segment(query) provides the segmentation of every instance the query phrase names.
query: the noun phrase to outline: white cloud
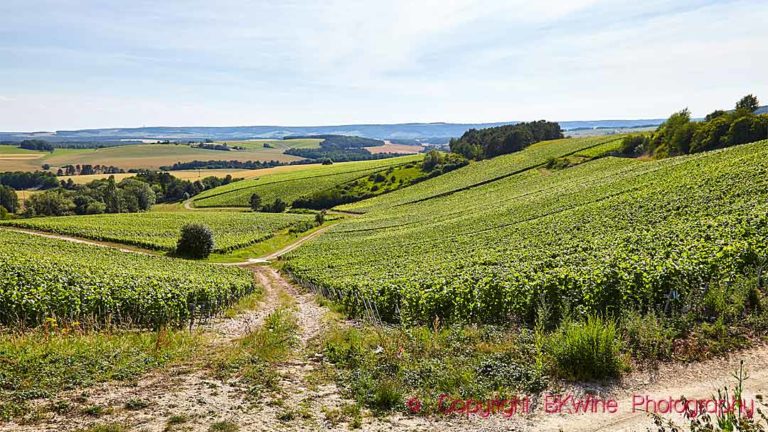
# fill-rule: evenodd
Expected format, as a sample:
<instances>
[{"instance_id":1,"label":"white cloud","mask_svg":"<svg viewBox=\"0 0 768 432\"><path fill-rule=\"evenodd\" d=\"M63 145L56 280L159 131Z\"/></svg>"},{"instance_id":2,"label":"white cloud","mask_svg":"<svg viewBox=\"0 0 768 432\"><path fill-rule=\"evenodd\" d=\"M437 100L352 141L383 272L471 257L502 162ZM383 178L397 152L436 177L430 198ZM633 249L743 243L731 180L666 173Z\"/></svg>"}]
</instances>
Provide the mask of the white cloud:
<instances>
[{"instance_id":1,"label":"white cloud","mask_svg":"<svg viewBox=\"0 0 768 432\"><path fill-rule=\"evenodd\" d=\"M283 123L290 124L409 121L488 121L537 118L572 119L664 116L688 104L696 115L731 104L742 94L752 92L768 100L768 84L761 75L768 65L768 4L760 1L663 0L637 1L560 0L543 2L445 0L405 1L259 1L80 2L7 0L0 5L4 22L0 36L0 130L72 128L102 126Z\"/></svg>"}]
</instances>

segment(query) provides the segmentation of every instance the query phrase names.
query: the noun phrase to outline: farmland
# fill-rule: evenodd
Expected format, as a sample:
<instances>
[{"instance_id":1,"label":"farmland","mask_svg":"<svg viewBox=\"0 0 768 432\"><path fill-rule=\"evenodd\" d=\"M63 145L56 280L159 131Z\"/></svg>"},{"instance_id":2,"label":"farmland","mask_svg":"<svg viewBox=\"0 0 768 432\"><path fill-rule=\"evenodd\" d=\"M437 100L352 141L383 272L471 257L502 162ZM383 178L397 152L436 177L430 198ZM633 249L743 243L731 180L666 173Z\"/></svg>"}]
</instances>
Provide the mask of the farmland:
<instances>
[{"instance_id":1,"label":"farmland","mask_svg":"<svg viewBox=\"0 0 768 432\"><path fill-rule=\"evenodd\" d=\"M180 324L217 313L237 299L255 289L251 274L243 270L168 258L130 254L110 249L39 237L0 229L0 241L4 246L0 251L0 322L7 325L38 325L51 318L65 322L78 322L85 326L101 326L109 323L151 328L166 324Z\"/></svg>"},{"instance_id":2,"label":"farmland","mask_svg":"<svg viewBox=\"0 0 768 432\"><path fill-rule=\"evenodd\" d=\"M41 169L43 163L56 168L66 165L81 165L85 164L114 166L124 169L158 169L162 166L170 166L177 162L188 162L196 160L278 161L287 162L301 160L300 157L282 154L287 148L309 148L316 147L320 140L312 139L299 139L295 140L279 140L239 141L227 142L231 146L245 147L245 150L231 151L224 151L195 148L185 144L140 144L101 148L79 149L57 148L52 152L30 151L7 145L0 145L0 171L33 171Z\"/></svg>"},{"instance_id":3,"label":"farmland","mask_svg":"<svg viewBox=\"0 0 768 432\"><path fill-rule=\"evenodd\" d=\"M172 251L175 247L182 226L189 223L200 223L209 226L213 230L215 244L214 252L225 253L268 239L279 231L301 222L312 220L312 215L259 213L249 212L223 212L203 211L197 212L173 211L147 213L131 213L20 219L2 222L7 225L96 240L126 244L154 250Z\"/></svg>"},{"instance_id":4,"label":"farmland","mask_svg":"<svg viewBox=\"0 0 768 432\"><path fill-rule=\"evenodd\" d=\"M234 183L204 192L194 198L195 207L248 207L250 196L255 193L260 195L263 202L270 202L279 198L289 203L298 198L342 184L394 166L401 165L414 161L421 160L423 156L415 155L379 160L355 162L336 163L331 165L308 166L304 169L294 171L275 173L252 179Z\"/></svg>"},{"instance_id":5,"label":"farmland","mask_svg":"<svg viewBox=\"0 0 768 432\"><path fill-rule=\"evenodd\" d=\"M768 250L768 146L765 141L718 151L649 162L608 157L563 170L548 172L529 170L484 184L483 174L491 181L501 173L496 164L527 167L541 160L537 153L556 143L542 143L521 152L487 161L487 170L477 171L479 163L376 199L376 206L363 202L345 208L382 209L333 227L326 235L289 255L288 268L298 279L320 288L360 314L366 299L387 321L430 322L434 317L481 322L501 322L513 316L532 321L537 304L544 302L559 316L567 309L582 313L608 311L614 314L633 308L653 311L673 295L683 297L714 280L723 280L750 269ZM575 139L567 151L580 150ZM463 180L446 180L454 173ZM439 196L450 189L456 193ZM458 190L472 184L481 186Z\"/></svg>"},{"instance_id":6,"label":"farmland","mask_svg":"<svg viewBox=\"0 0 768 432\"><path fill-rule=\"evenodd\" d=\"M427 199L437 196L454 192L535 167L544 163L549 159L563 156L601 145L605 143L620 140L616 137L588 137L590 138L566 139L541 142L531 146L524 151L494 158L471 164L465 168L442 175L440 179L417 184L407 188L371 199L338 207L340 210L363 213L370 211Z\"/></svg>"},{"instance_id":7,"label":"farmland","mask_svg":"<svg viewBox=\"0 0 768 432\"><path fill-rule=\"evenodd\" d=\"M191 180L189 181L201 180L207 176L224 177L230 175L235 178L249 179L275 173L288 172L306 169L306 168L319 166L319 164L299 164L297 165L286 165L267 168L249 170L245 169L211 169L189 170L178 170L170 171L171 175L182 180ZM58 177L60 180L67 181L71 179L75 184L85 184L94 180L107 178L111 175L118 181L136 175L131 173L122 173L118 174L99 174L85 175L62 176Z\"/></svg>"}]
</instances>

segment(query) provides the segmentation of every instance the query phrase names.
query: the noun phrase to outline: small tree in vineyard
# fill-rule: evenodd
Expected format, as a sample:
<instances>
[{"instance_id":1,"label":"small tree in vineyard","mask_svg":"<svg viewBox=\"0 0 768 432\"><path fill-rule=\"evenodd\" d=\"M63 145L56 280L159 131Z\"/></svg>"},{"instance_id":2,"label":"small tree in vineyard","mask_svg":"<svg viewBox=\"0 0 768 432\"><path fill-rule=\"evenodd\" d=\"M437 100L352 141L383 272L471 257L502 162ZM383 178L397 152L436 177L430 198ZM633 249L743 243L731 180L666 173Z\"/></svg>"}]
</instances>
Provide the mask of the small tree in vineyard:
<instances>
[{"instance_id":1,"label":"small tree in vineyard","mask_svg":"<svg viewBox=\"0 0 768 432\"><path fill-rule=\"evenodd\" d=\"M255 193L251 195L250 200L250 206L253 211L258 211L261 207L261 197L257 194Z\"/></svg>"},{"instance_id":2,"label":"small tree in vineyard","mask_svg":"<svg viewBox=\"0 0 768 432\"><path fill-rule=\"evenodd\" d=\"M188 224L181 228L181 235L178 241L176 252L178 255L196 259L201 259L206 258L213 252L214 244L213 233L207 226L200 224Z\"/></svg>"}]
</instances>

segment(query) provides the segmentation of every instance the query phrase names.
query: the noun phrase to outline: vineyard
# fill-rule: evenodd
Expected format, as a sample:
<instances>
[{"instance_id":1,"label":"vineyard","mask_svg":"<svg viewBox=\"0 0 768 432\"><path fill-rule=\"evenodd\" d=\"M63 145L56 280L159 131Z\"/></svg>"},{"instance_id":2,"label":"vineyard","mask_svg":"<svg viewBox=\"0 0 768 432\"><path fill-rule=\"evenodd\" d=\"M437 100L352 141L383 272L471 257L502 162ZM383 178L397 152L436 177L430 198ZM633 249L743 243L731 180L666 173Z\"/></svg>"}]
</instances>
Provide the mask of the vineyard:
<instances>
[{"instance_id":1,"label":"vineyard","mask_svg":"<svg viewBox=\"0 0 768 432\"><path fill-rule=\"evenodd\" d=\"M213 230L215 243L214 252L225 253L271 238L276 232L300 223L313 220L311 215L258 213L252 212L220 212L208 211L192 212L177 211L171 212L131 213L20 219L0 222L2 224L91 239L132 245L148 249L170 251L174 249L182 226L189 223L200 223L209 226Z\"/></svg>"},{"instance_id":2,"label":"vineyard","mask_svg":"<svg viewBox=\"0 0 768 432\"><path fill-rule=\"evenodd\" d=\"M586 138L572 138L540 142L529 147L523 151L497 157L472 164L462 169L442 175L439 180L429 181L371 199L338 207L340 210L363 213L370 211L419 201L469 188L524 171L543 164L550 158L560 157L589 149L620 142L620 138L614 137L590 137Z\"/></svg>"},{"instance_id":3,"label":"vineyard","mask_svg":"<svg viewBox=\"0 0 768 432\"><path fill-rule=\"evenodd\" d=\"M0 302L0 323L7 325L41 325L49 319L88 326L100 326L110 324L152 328L167 324L178 325L215 314L255 288L251 274L244 270L169 258L131 254L110 249L44 238L27 234L0 230Z\"/></svg>"},{"instance_id":4,"label":"vineyard","mask_svg":"<svg viewBox=\"0 0 768 432\"><path fill-rule=\"evenodd\" d=\"M334 226L324 236L289 254L287 268L297 279L336 297L357 313L375 312L388 321L429 322L435 318L481 322L501 322L513 317L531 321L538 305L547 304L555 315L570 311L577 314L598 311L619 314L628 308L648 309L681 307L682 300L706 288L710 282L727 280L742 272L752 272L768 251L768 144L764 141L729 149L650 162L607 157L562 170L528 170L493 181L503 170L485 169L487 184L477 166L509 164L508 172L519 171L513 161L527 159L526 167L540 160L522 152L470 166L403 190L346 207L365 210L384 208ZM539 152L555 143L543 143L532 151ZM567 150L578 150L575 139ZM479 186L461 190L471 183Z\"/></svg>"},{"instance_id":5,"label":"vineyard","mask_svg":"<svg viewBox=\"0 0 768 432\"><path fill-rule=\"evenodd\" d=\"M290 203L298 198L329 189L340 184L364 177L375 172L421 159L421 155L415 155L378 160L355 162L338 163L331 165L313 165L301 170L276 173L234 183L204 192L196 197L194 201L196 207L248 207L250 196L255 193L261 196L263 202L271 202L278 198Z\"/></svg>"}]
</instances>

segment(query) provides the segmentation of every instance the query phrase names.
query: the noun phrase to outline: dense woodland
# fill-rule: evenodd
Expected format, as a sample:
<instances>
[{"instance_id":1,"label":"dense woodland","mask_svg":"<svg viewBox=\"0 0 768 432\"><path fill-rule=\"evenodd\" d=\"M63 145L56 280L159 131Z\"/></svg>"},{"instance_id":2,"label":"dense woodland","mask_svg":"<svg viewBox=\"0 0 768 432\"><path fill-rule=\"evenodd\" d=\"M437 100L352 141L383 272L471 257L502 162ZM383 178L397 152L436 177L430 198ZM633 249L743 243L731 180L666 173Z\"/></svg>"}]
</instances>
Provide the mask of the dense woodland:
<instances>
[{"instance_id":1,"label":"dense woodland","mask_svg":"<svg viewBox=\"0 0 768 432\"><path fill-rule=\"evenodd\" d=\"M542 121L527 122L484 129L471 129L466 132L458 139L452 139L449 144L452 152L460 154L469 159L478 160L489 158L522 150L534 143L541 141L563 138L563 133L558 123L541 120Z\"/></svg>"},{"instance_id":2,"label":"dense woodland","mask_svg":"<svg viewBox=\"0 0 768 432\"><path fill-rule=\"evenodd\" d=\"M29 172L18 171L16 172L0 172L0 185L7 186L17 190L22 189L49 189L59 187L59 181L53 173L43 171Z\"/></svg>"},{"instance_id":3,"label":"dense woodland","mask_svg":"<svg viewBox=\"0 0 768 432\"><path fill-rule=\"evenodd\" d=\"M748 143L768 138L768 115L755 114L759 107L759 100L751 94L739 100L732 111L717 110L709 114L701 121L691 121L689 109L685 109L674 114L653 133L649 135L636 135L625 138L620 151L623 155L632 156L646 155L656 158L663 158L680 155L696 153Z\"/></svg>"},{"instance_id":4,"label":"dense woodland","mask_svg":"<svg viewBox=\"0 0 768 432\"><path fill-rule=\"evenodd\" d=\"M19 148L30 150L41 151L47 151L52 152L54 149L53 145L43 140L34 139L32 140L24 140L19 143Z\"/></svg>"}]
</instances>

